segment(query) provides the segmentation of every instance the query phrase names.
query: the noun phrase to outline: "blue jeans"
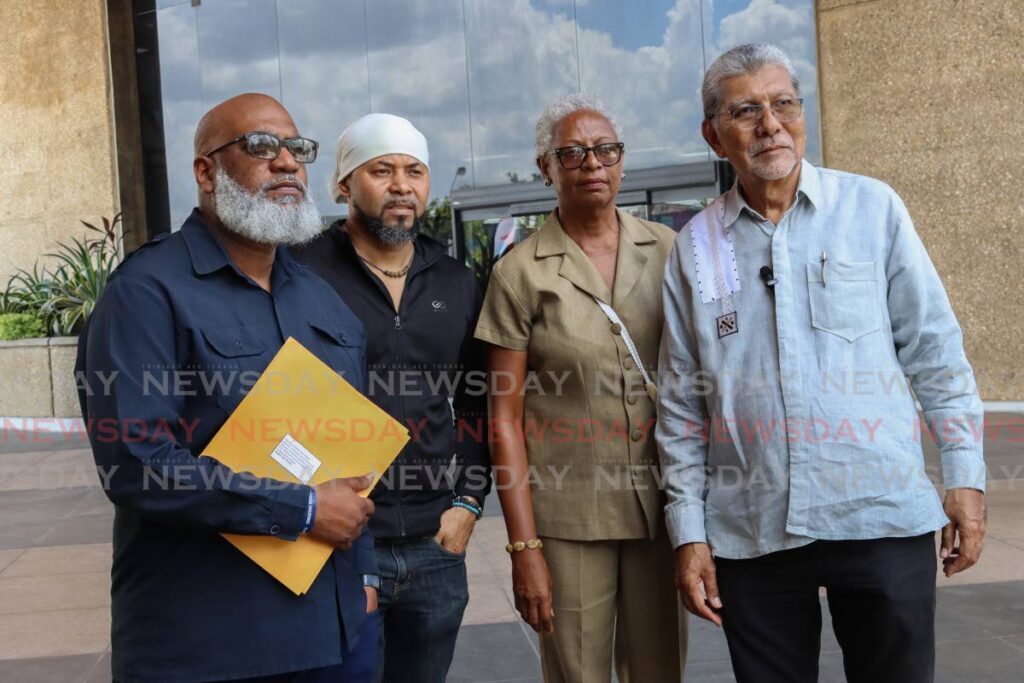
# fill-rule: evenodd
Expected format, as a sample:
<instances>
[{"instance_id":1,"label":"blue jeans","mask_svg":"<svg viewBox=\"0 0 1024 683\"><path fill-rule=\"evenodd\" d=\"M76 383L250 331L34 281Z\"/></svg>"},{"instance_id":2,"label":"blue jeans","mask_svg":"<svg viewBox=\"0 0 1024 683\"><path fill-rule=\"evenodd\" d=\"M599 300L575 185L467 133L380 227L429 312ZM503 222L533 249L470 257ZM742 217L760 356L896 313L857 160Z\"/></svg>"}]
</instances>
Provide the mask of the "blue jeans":
<instances>
[{"instance_id":1,"label":"blue jeans","mask_svg":"<svg viewBox=\"0 0 1024 683\"><path fill-rule=\"evenodd\" d=\"M464 554L455 554L443 548L431 536L401 541L377 540L375 547L381 585L378 600L381 627L377 680L386 683L444 683L454 652L458 632L468 600L468 587Z\"/></svg>"}]
</instances>

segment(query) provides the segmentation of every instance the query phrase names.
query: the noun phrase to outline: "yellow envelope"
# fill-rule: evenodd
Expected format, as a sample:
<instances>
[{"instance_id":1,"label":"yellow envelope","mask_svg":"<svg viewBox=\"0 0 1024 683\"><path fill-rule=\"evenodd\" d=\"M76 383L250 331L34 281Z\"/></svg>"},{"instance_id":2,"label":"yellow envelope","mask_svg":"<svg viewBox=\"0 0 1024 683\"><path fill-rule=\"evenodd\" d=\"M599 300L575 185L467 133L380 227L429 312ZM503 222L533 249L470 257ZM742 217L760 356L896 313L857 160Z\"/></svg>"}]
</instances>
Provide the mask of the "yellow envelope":
<instances>
[{"instance_id":1,"label":"yellow envelope","mask_svg":"<svg viewBox=\"0 0 1024 683\"><path fill-rule=\"evenodd\" d=\"M409 440L408 430L384 412L292 337L288 339L246 396L200 455L212 456L235 472L250 472L259 477L316 485L332 479L374 473L373 486ZM267 536L221 535L297 595L307 592L334 550L330 545L303 534L294 542ZM313 472L317 460L321 463Z\"/></svg>"}]
</instances>

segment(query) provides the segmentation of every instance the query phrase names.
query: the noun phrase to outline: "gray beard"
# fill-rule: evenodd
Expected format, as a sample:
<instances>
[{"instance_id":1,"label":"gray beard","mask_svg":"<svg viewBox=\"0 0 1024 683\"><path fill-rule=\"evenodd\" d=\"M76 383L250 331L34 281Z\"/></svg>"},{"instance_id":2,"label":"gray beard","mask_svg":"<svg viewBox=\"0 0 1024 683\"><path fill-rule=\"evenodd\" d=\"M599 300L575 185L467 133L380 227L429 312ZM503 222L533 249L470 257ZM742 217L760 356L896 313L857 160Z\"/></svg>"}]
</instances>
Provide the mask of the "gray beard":
<instances>
[{"instance_id":1,"label":"gray beard","mask_svg":"<svg viewBox=\"0 0 1024 683\"><path fill-rule=\"evenodd\" d=\"M751 165L751 172L760 179L770 181L779 180L788 176L800 165L800 160L798 157L794 164L787 164L781 160L773 164Z\"/></svg>"},{"instance_id":2,"label":"gray beard","mask_svg":"<svg viewBox=\"0 0 1024 683\"><path fill-rule=\"evenodd\" d=\"M218 168L215 177L215 211L225 228L238 235L260 244L300 245L309 242L324 230L320 215L307 187L296 177L291 175L279 177L265 184L256 193L251 193L236 182L222 168ZM273 184L286 180L300 183L305 191L301 199L276 202L267 197L267 191Z\"/></svg>"},{"instance_id":3,"label":"gray beard","mask_svg":"<svg viewBox=\"0 0 1024 683\"><path fill-rule=\"evenodd\" d=\"M800 165L801 161L794 147L789 148L790 159L783 158L772 161L766 161L755 155L760 151L774 144L785 144L786 140L773 138L759 143L750 149L752 153L750 170L753 175L763 180L770 181L779 180L788 176Z\"/></svg>"}]
</instances>

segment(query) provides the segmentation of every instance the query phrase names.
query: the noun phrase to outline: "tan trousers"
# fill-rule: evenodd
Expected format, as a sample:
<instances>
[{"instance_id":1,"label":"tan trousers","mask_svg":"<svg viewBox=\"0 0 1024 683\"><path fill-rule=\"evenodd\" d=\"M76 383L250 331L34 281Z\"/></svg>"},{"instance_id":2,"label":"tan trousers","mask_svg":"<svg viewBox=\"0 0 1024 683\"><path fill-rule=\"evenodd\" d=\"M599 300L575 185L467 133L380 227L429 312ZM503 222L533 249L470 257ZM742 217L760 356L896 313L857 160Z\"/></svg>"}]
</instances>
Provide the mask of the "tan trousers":
<instances>
[{"instance_id":1,"label":"tan trousers","mask_svg":"<svg viewBox=\"0 0 1024 683\"><path fill-rule=\"evenodd\" d=\"M546 683L610 683L613 655L619 683L678 683L682 678L687 646L686 613L679 600L673 581L673 555L666 534L653 540L599 541L570 541L543 537L543 552L553 578L554 634L540 637L543 676Z\"/></svg>"}]
</instances>

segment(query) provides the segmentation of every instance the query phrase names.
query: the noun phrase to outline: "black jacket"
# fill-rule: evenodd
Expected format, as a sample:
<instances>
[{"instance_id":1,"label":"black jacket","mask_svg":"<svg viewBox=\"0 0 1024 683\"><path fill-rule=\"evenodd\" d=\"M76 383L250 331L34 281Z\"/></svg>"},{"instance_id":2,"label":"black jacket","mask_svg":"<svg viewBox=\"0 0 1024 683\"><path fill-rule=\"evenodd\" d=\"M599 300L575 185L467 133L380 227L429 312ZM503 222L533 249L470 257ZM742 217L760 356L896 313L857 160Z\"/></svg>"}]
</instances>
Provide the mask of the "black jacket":
<instances>
[{"instance_id":1,"label":"black jacket","mask_svg":"<svg viewBox=\"0 0 1024 683\"><path fill-rule=\"evenodd\" d=\"M450 507L453 495L472 495L482 502L490 488L490 462L487 441L484 345L473 337L482 299L472 271L447 255L442 244L422 235L415 238L413 259L397 315L385 284L361 261L339 220L312 242L293 251L294 255L328 282L363 322L367 337L368 397L409 429L411 439L371 495L377 509L369 524L374 537L384 539L431 535L439 529L439 516ZM445 477L454 455L454 467Z\"/></svg>"}]
</instances>

